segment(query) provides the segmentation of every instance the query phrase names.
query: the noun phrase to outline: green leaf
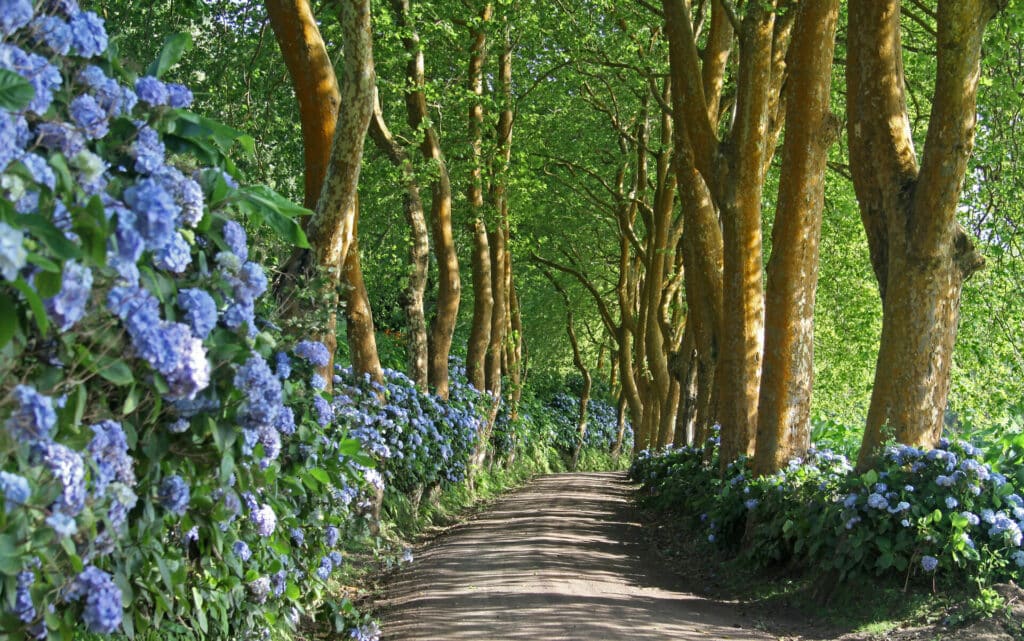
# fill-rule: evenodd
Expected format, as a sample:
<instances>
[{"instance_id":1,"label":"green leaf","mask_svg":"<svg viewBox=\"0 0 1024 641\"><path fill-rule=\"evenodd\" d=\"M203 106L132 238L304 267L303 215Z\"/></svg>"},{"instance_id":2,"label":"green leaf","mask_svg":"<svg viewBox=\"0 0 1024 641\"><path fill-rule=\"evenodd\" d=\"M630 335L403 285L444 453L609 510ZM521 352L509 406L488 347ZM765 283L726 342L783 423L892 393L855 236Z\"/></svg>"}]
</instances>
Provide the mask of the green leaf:
<instances>
[{"instance_id":1,"label":"green leaf","mask_svg":"<svg viewBox=\"0 0 1024 641\"><path fill-rule=\"evenodd\" d=\"M192 49L193 43L191 36L186 33L175 33L168 36L165 40L162 48L158 56L149 66L146 71L147 74L159 78L178 62L186 52Z\"/></svg>"},{"instance_id":2,"label":"green leaf","mask_svg":"<svg viewBox=\"0 0 1024 641\"><path fill-rule=\"evenodd\" d=\"M322 469L318 468L313 468L308 470L310 476L311 476L321 483L326 485L330 483L330 478L326 471Z\"/></svg>"},{"instance_id":3,"label":"green leaf","mask_svg":"<svg viewBox=\"0 0 1024 641\"><path fill-rule=\"evenodd\" d=\"M878 480L878 475L876 471L872 469L867 472L861 476L861 480L867 485L874 485Z\"/></svg>"},{"instance_id":4,"label":"green leaf","mask_svg":"<svg viewBox=\"0 0 1024 641\"><path fill-rule=\"evenodd\" d=\"M42 300L36 292L23 278L19 277L14 283L15 288L24 296L32 311L38 328L41 334L46 334L49 327L49 321Z\"/></svg>"},{"instance_id":5,"label":"green leaf","mask_svg":"<svg viewBox=\"0 0 1024 641\"><path fill-rule=\"evenodd\" d=\"M14 301L4 294L0 294L0 349L6 346L14 336L18 326L17 319L17 310Z\"/></svg>"},{"instance_id":6,"label":"green leaf","mask_svg":"<svg viewBox=\"0 0 1024 641\"><path fill-rule=\"evenodd\" d=\"M239 204L243 209L260 219L269 226L282 238L301 248L310 248L308 240L296 218L303 216L313 215L311 211L294 203L264 186L251 186L238 189L238 197L242 200Z\"/></svg>"},{"instance_id":7,"label":"green leaf","mask_svg":"<svg viewBox=\"0 0 1024 641\"><path fill-rule=\"evenodd\" d=\"M10 535L0 535L0 573L12 576L16 575L22 568L22 560L17 551L16 541L14 537Z\"/></svg>"},{"instance_id":8,"label":"green leaf","mask_svg":"<svg viewBox=\"0 0 1024 641\"><path fill-rule=\"evenodd\" d=\"M95 365L96 371L100 376L114 384L120 386L127 386L133 384L135 379L131 370L127 363L121 360L104 356L97 359Z\"/></svg>"},{"instance_id":9,"label":"green leaf","mask_svg":"<svg viewBox=\"0 0 1024 641\"><path fill-rule=\"evenodd\" d=\"M0 107L10 111L20 111L26 108L35 96L35 90L28 80L16 72L6 69L0 69Z\"/></svg>"}]
</instances>

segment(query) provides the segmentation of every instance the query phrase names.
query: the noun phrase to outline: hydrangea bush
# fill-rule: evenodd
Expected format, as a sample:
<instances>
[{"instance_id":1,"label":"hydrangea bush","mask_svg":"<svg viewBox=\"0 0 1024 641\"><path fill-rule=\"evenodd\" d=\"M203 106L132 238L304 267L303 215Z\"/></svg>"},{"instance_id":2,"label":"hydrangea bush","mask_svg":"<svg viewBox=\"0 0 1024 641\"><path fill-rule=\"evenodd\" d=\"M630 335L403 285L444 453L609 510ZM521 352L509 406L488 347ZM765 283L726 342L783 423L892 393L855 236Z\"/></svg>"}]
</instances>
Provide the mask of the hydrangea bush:
<instances>
[{"instance_id":1,"label":"hydrangea bush","mask_svg":"<svg viewBox=\"0 0 1024 641\"><path fill-rule=\"evenodd\" d=\"M701 447L672 448L659 453L643 452L629 471L632 477L643 484L649 506L687 516L716 545L741 550L744 556L758 564L796 563L818 572L833 572L840 579L863 574L930 577L941 576L959 584L972 579L979 587L1005 579L1024 580L1024 502L1018 490L1022 470L1013 449L985 460L984 452L970 443L943 439L936 448L927 451L904 445L889 446L876 469L856 475L844 456L813 448L804 458L791 460L787 468L773 475L754 479L742 459L730 465L723 478L718 475L718 439L713 437Z\"/></svg>"},{"instance_id":2,"label":"hydrangea bush","mask_svg":"<svg viewBox=\"0 0 1024 641\"><path fill-rule=\"evenodd\" d=\"M361 528L375 471L344 421L323 420L330 403L312 372L327 350L310 342L289 343L259 311L268 280L237 219L264 222L290 242L305 243L294 216L303 211L264 187L237 185L227 152L248 142L240 133L187 111L193 97L186 87L159 80L185 49L183 37L173 36L143 76L130 75L110 51L103 20L70 0L0 1L0 397L0 500L0 626L27 638L68 637L74 628L102 634L150 629L164 638L241 637L264 634L271 627L291 628L314 608L343 559L340 547L348 533Z\"/></svg>"}]
</instances>

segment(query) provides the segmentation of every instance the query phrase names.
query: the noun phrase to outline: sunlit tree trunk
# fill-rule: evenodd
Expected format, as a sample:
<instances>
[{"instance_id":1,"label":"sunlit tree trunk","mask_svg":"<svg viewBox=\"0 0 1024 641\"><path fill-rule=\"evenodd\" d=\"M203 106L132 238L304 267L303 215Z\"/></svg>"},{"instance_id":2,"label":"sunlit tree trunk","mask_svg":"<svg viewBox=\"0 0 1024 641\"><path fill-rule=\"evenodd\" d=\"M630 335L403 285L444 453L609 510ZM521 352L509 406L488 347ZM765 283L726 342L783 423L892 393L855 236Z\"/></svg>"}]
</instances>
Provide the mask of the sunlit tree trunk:
<instances>
[{"instance_id":1,"label":"sunlit tree trunk","mask_svg":"<svg viewBox=\"0 0 1024 641\"><path fill-rule=\"evenodd\" d=\"M483 181L482 132L484 115L483 102L483 70L486 48L486 32L484 23L491 19L492 8L489 3L481 12L479 25L472 27L473 44L470 51L469 68L469 88L474 98L469 111L469 129L472 152L472 166L467 198L473 213L472 234L473 238L472 265L472 277L474 297L473 315L468 344L466 368L469 381L480 391L486 390L486 359L490 338L494 300L492 286L490 247L487 235Z\"/></svg>"},{"instance_id":2,"label":"sunlit tree trunk","mask_svg":"<svg viewBox=\"0 0 1024 641\"><path fill-rule=\"evenodd\" d=\"M824 178L829 147L838 135L839 123L829 111L831 70L839 8L838 0L820 0L800 5L793 40L789 49L788 109L777 205L772 240L772 253L767 270L765 349L760 394L754 470L757 475L770 474L784 467L790 458L803 455L810 445L810 406L813 378L814 304L818 275L818 251L824 195Z\"/></svg>"},{"instance_id":3,"label":"sunlit tree trunk","mask_svg":"<svg viewBox=\"0 0 1024 641\"><path fill-rule=\"evenodd\" d=\"M424 136L419 147L425 159L433 165L432 170L436 175L431 184L431 203L430 227L438 268L438 285L436 313L430 325L429 344L428 379L439 397L447 399L449 391L449 355L460 303L461 287L458 261L452 229L452 195L450 178L437 131L430 119L425 90L424 56L418 33L411 19L410 0L392 0L397 23L403 33L402 42L409 59L406 70L409 87L406 93L407 116L410 127Z\"/></svg>"},{"instance_id":4,"label":"sunlit tree trunk","mask_svg":"<svg viewBox=\"0 0 1024 641\"><path fill-rule=\"evenodd\" d=\"M345 306L354 369L383 380L376 348L372 318L359 264L359 254L351 249L357 241L358 200L357 190L365 138L373 110L375 87L370 7L369 0L359 0L341 5L340 21L346 45L339 95L332 92L333 69L307 2L268 2L268 10L292 77L302 112L304 146L307 150L306 201L312 203L318 180L322 181L314 214L306 227L312 253L296 253L285 268L291 278L311 276L314 264L332 285L325 294L329 307L327 326L320 335L332 355L336 346L336 314L333 310L338 301L335 287L341 288L350 304ZM339 105L334 132L326 123L333 109L332 105ZM324 148L331 150L325 172L319 169ZM324 373L330 382L332 371L330 362Z\"/></svg>"},{"instance_id":5,"label":"sunlit tree trunk","mask_svg":"<svg viewBox=\"0 0 1024 641\"><path fill-rule=\"evenodd\" d=\"M937 61L935 87L923 157L919 168L907 114L901 48L899 1L893 0L850 0L849 13L847 76L848 131L852 174L883 304L882 334L866 428L858 460L859 468L869 467L885 439L906 443L931 447L940 437L949 389L951 360L958 324L961 291L964 281L985 264L955 217L962 183L973 144L982 40L985 27L1005 3L992 0L939 0L937 10Z\"/></svg>"}]
</instances>

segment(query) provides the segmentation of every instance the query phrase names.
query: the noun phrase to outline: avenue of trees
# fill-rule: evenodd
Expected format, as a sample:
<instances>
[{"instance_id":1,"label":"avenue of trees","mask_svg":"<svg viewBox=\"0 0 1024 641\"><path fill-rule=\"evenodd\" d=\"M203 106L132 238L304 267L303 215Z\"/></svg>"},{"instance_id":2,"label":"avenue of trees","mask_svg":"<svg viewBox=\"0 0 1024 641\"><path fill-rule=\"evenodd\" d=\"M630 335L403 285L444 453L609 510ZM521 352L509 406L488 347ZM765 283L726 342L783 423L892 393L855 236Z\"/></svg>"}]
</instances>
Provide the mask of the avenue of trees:
<instances>
[{"instance_id":1,"label":"avenue of trees","mask_svg":"<svg viewBox=\"0 0 1024 641\"><path fill-rule=\"evenodd\" d=\"M145 13L113 0L95 4L123 29L122 51L149 46L134 34L157 30L192 31L197 49L177 72L197 84L197 100L256 134L258 151L249 171L316 210L305 226L313 249L306 255L281 256L275 292L280 302L318 311L317 336L343 339L355 368L379 380L382 362L403 370L422 388L446 395L449 355L464 354L469 381L514 405L526 377L547 371L578 371L582 379L606 382L636 429L636 450L704 440L713 424L721 425L723 464L745 453L758 473L772 472L809 447L813 425L863 426L859 465L866 468L885 441L932 446L947 426L999 427L1012 418L1021 391L1020 302L1013 294L1021 269L1016 159L1022 70L1019 5L995 0L822 2L701 0L551 2L507 1L273 2L156 3ZM312 298L295 293L313 276L321 282Z\"/></svg>"}]
</instances>

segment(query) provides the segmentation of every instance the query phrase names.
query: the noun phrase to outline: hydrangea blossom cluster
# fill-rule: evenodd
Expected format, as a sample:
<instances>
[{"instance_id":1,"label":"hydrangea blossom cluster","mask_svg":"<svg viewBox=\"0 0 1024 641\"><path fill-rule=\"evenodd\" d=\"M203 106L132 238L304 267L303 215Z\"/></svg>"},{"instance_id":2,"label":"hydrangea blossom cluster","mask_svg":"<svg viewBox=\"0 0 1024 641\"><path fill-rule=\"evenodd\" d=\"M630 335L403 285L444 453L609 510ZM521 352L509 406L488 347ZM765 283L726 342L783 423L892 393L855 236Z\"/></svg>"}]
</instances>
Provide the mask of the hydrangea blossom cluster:
<instances>
[{"instance_id":1,"label":"hydrangea blossom cluster","mask_svg":"<svg viewBox=\"0 0 1024 641\"><path fill-rule=\"evenodd\" d=\"M420 392L405 374L389 369L384 370L385 380L382 385L363 377L355 377L351 368L339 368L330 413L336 416L335 420L346 427L349 435L359 440L365 449L381 459L388 461L382 482L404 491L440 483L456 483L465 478L469 458L478 439L482 420L477 408L482 408L481 395L459 377L457 369L452 372L449 400L444 404L433 396ZM372 484L378 483L374 470L366 470L365 475Z\"/></svg>"},{"instance_id":2,"label":"hydrangea blossom cluster","mask_svg":"<svg viewBox=\"0 0 1024 641\"><path fill-rule=\"evenodd\" d=\"M985 581L1019 577L1024 564L1024 500L1009 479L984 460L983 452L973 444L942 439L935 449L926 450L906 445L891 446L884 451L882 468L856 476L843 456L814 450L775 475L752 480L743 460L730 465L724 479L717 479L717 444L708 442L712 454L703 448L681 447L658 453L643 453L631 470L633 477L645 483L654 505L708 517L702 520L718 545L737 545L747 524L742 512L755 508L764 518L757 520L754 549L745 552L758 562L767 563L797 557L809 565L837 570L842 577L851 573L901 572L911 565L921 573L987 573ZM821 532L835 532L835 538L822 541Z\"/></svg>"}]
</instances>

